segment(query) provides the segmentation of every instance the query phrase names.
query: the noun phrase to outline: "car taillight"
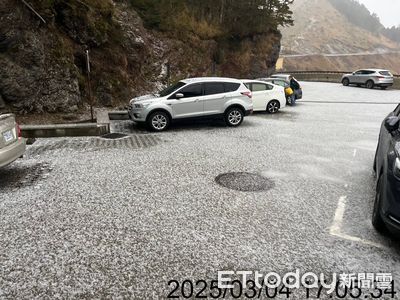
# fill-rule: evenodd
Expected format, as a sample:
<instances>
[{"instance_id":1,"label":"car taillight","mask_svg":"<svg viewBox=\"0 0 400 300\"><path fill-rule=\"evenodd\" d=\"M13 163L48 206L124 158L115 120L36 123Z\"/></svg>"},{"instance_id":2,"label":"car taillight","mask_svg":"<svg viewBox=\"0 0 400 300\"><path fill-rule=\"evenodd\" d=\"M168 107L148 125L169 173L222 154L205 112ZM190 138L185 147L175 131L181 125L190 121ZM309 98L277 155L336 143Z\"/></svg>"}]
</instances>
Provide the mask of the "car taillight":
<instances>
[{"instance_id":1,"label":"car taillight","mask_svg":"<svg viewBox=\"0 0 400 300\"><path fill-rule=\"evenodd\" d=\"M242 92L241 94L250 98L251 100L252 96L252 92L250 91L245 91L247 92Z\"/></svg>"},{"instance_id":2,"label":"car taillight","mask_svg":"<svg viewBox=\"0 0 400 300\"><path fill-rule=\"evenodd\" d=\"M23 137L22 136L21 129L18 123L16 123L16 126L18 137L19 138Z\"/></svg>"}]
</instances>

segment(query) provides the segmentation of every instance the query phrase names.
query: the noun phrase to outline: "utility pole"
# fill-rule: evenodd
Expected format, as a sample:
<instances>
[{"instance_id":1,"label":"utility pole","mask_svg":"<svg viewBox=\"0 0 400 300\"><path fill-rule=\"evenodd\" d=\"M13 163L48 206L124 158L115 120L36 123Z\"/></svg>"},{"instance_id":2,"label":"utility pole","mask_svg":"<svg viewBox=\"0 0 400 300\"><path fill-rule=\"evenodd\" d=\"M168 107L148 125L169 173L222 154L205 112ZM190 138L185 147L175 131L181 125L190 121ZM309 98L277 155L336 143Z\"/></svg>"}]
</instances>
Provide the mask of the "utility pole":
<instances>
[{"instance_id":1,"label":"utility pole","mask_svg":"<svg viewBox=\"0 0 400 300\"><path fill-rule=\"evenodd\" d=\"M91 121L94 122L94 121L93 102L91 86L91 77L90 72L91 74L90 61L90 56L88 48L86 51L87 73L88 79L88 88L89 100L91 117Z\"/></svg>"}]
</instances>

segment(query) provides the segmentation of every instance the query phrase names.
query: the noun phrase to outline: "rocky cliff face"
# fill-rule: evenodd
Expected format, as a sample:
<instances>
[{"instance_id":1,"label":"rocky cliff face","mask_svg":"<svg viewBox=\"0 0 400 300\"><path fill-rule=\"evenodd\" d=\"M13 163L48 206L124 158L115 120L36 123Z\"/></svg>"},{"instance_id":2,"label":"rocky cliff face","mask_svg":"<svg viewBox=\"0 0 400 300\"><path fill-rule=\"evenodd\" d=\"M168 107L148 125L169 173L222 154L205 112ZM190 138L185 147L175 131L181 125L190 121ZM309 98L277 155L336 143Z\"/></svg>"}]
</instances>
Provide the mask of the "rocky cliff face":
<instances>
[{"instance_id":1,"label":"rocky cliff face","mask_svg":"<svg viewBox=\"0 0 400 300\"><path fill-rule=\"evenodd\" d=\"M280 33L276 32L244 39L233 45L227 44L222 46L213 40L202 40L195 36L188 38L173 37L164 33L145 29L139 16L131 7L128 1L95 0L87 1L48 1L34 0L28 1L43 18L45 23L20 1L10 0L2 0L0 4L0 108L21 113L46 112L73 112L85 107L88 100L88 89L86 75L85 49L90 49L92 77L92 88L96 105L109 107L126 104L129 99L142 93L153 91L172 81L191 76L221 75L241 78L263 76L273 71L280 49Z\"/></svg>"}]
</instances>

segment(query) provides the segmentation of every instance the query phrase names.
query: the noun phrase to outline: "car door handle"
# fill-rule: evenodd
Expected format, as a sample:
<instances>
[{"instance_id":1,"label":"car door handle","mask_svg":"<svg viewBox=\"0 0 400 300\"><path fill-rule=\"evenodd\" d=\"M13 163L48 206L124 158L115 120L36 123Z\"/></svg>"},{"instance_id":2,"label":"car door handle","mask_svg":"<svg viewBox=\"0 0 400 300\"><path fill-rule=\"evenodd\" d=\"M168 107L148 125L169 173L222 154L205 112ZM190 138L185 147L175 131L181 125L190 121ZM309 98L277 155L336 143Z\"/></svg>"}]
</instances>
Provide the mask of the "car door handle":
<instances>
[{"instance_id":1,"label":"car door handle","mask_svg":"<svg viewBox=\"0 0 400 300\"><path fill-rule=\"evenodd\" d=\"M200 99L195 99L194 103L195 102L196 103L200 101Z\"/></svg>"}]
</instances>

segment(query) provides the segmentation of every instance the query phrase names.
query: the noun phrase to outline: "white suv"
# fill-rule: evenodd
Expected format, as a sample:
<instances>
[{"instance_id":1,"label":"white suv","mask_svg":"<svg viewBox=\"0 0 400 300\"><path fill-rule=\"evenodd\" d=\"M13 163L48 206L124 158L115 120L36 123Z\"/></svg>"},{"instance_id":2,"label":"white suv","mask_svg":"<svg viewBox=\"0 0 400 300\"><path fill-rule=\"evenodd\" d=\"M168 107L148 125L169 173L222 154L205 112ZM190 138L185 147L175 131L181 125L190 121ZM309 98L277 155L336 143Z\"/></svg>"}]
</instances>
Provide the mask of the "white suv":
<instances>
[{"instance_id":1,"label":"white suv","mask_svg":"<svg viewBox=\"0 0 400 300\"><path fill-rule=\"evenodd\" d=\"M148 95L132 99L129 106L129 115L132 120L139 123L146 123L151 130L156 131L163 131L167 129L172 121L191 118L201 118L222 117L228 126L235 127L241 124L245 116L251 114L253 110L252 95L251 91L239 80L227 78L192 78L180 81L157 94Z\"/></svg>"}]
</instances>

